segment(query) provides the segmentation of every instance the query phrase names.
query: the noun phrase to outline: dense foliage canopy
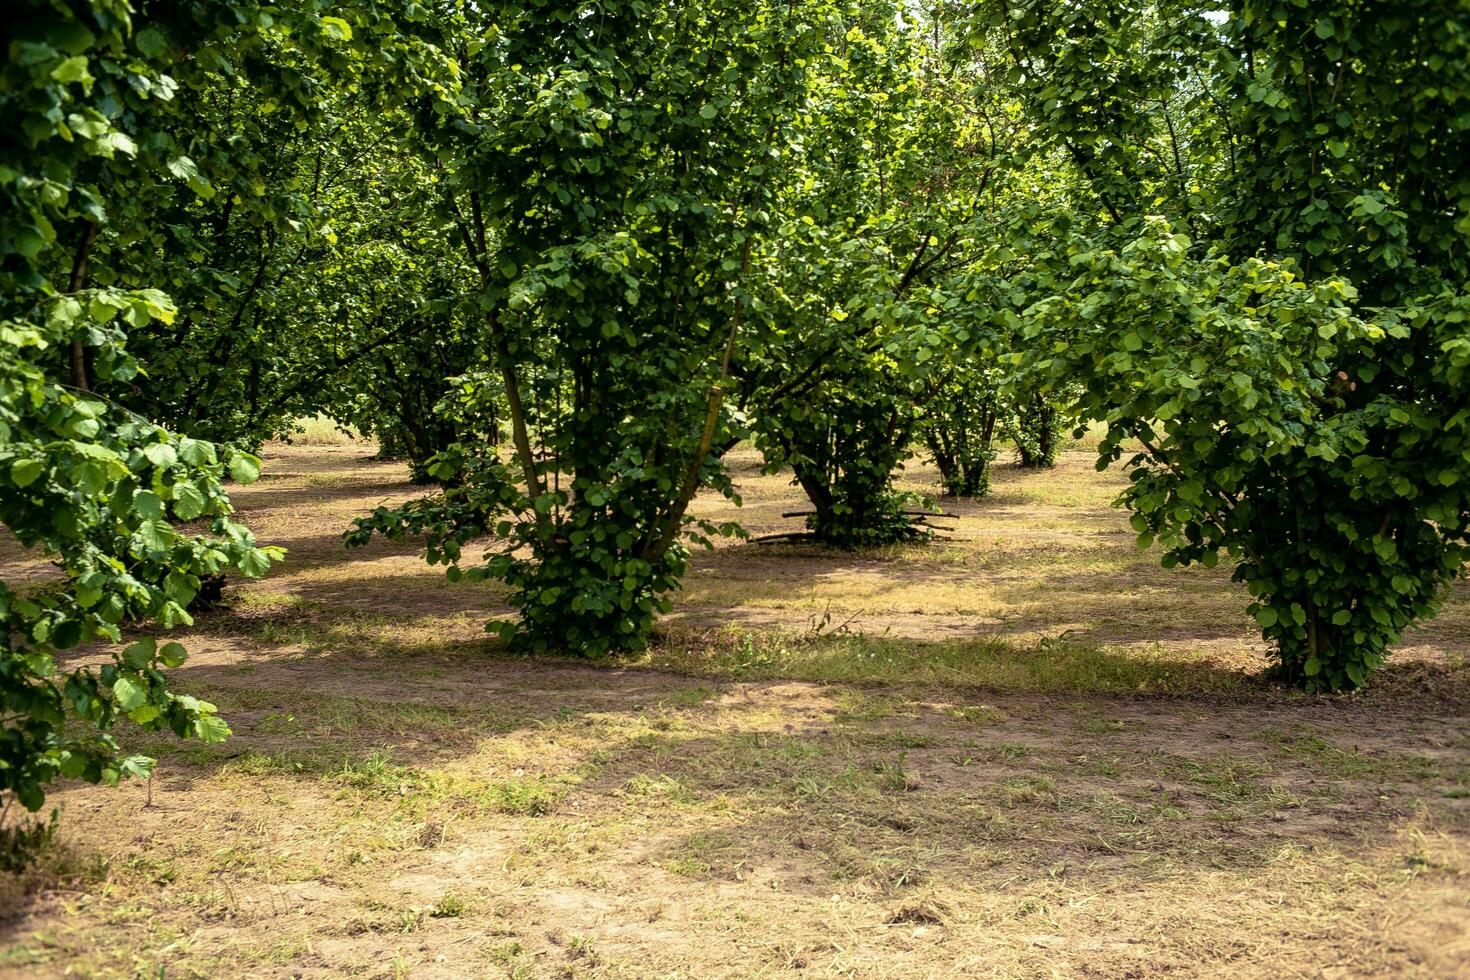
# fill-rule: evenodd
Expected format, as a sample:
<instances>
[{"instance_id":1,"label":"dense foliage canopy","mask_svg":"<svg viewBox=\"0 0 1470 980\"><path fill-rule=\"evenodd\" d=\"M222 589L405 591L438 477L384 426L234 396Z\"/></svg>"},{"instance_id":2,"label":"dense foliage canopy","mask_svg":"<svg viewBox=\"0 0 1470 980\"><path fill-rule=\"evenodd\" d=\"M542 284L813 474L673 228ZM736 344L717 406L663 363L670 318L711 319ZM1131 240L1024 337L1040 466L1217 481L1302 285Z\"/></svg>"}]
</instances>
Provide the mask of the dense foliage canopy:
<instances>
[{"instance_id":1,"label":"dense foliage canopy","mask_svg":"<svg viewBox=\"0 0 1470 980\"><path fill-rule=\"evenodd\" d=\"M1002 445L1044 470L1068 424L1104 427L1099 465L1128 467L1127 506L1142 546L1161 545L1165 564L1232 562L1285 678L1314 690L1360 687L1410 622L1432 613L1470 551L1470 12L1457 0L1314 3L1303 0L982 0L976 3L822 0L432 2L23 0L10 15L0 112L0 521L58 571L41 581L0 585L0 788L34 809L57 774L109 781L147 768L108 734L118 721L216 740L228 732L211 705L168 689L184 649L151 636L185 621L201 589L227 571L258 577L281 555L234 521L226 484L257 477L257 446L316 413L371 434L433 488L425 498L362 520L348 538L419 536L451 577L503 581L518 617L492 626L528 648L599 654L641 647L685 570L688 545L740 530L693 519L689 503L703 487L736 497L721 458L747 438L810 497L812 535L845 549L924 537L893 474L916 451L934 456L947 494L983 495Z\"/></svg>"}]
</instances>

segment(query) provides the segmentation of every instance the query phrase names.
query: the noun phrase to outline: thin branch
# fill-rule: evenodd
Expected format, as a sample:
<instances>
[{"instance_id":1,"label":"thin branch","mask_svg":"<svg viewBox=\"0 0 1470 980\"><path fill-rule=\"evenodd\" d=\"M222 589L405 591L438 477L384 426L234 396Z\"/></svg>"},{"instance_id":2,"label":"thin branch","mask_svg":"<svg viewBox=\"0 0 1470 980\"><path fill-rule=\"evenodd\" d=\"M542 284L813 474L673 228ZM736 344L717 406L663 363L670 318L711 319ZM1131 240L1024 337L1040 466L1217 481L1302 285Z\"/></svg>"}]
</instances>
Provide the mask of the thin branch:
<instances>
[{"instance_id":1,"label":"thin branch","mask_svg":"<svg viewBox=\"0 0 1470 980\"><path fill-rule=\"evenodd\" d=\"M88 220L84 222L85 226L82 237L75 254L69 281L68 293L73 295L80 291L86 279L90 252L95 241L97 222ZM70 345L70 366L72 386L83 391L90 391L89 374L87 366L85 344L79 339L74 339Z\"/></svg>"}]
</instances>

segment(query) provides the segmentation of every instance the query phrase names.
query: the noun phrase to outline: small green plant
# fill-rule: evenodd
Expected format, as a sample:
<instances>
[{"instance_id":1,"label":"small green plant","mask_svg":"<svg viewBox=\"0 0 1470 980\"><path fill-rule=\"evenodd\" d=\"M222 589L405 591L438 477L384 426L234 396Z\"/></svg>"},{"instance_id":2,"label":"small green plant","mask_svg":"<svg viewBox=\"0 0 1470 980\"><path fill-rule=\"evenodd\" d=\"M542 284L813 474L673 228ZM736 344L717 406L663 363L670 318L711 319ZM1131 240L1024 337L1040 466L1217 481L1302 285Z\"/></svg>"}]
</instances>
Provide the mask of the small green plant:
<instances>
[{"instance_id":1,"label":"small green plant","mask_svg":"<svg viewBox=\"0 0 1470 980\"><path fill-rule=\"evenodd\" d=\"M590 937L579 934L573 934L568 943L568 956L573 959L585 961L590 964L595 964L599 959L595 946L595 941Z\"/></svg>"},{"instance_id":2,"label":"small green plant","mask_svg":"<svg viewBox=\"0 0 1470 980\"><path fill-rule=\"evenodd\" d=\"M466 901L452 892L444 894L430 910L429 915L433 918L457 918L464 914L468 907Z\"/></svg>"},{"instance_id":3,"label":"small green plant","mask_svg":"<svg viewBox=\"0 0 1470 980\"><path fill-rule=\"evenodd\" d=\"M492 808L502 813L526 816L543 816L552 812L561 797L561 793L543 777L517 777L492 784L483 795Z\"/></svg>"},{"instance_id":4,"label":"small green plant","mask_svg":"<svg viewBox=\"0 0 1470 980\"><path fill-rule=\"evenodd\" d=\"M347 759L336 774L336 779L344 786L374 795L385 796L400 795L406 787L422 785L426 779L424 775L412 769L394 764L388 752L379 750L361 759Z\"/></svg>"},{"instance_id":5,"label":"small green plant","mask_svg":"<svg viewBox=\"0 0 1470 980\"><path fill-rule=\"evenodd\" d=\"M409 908L398 910L395 921L397 931L405 934L417 931L422 925L425 918L429 911L416 906Z\"/></svg>"}]
</instances>

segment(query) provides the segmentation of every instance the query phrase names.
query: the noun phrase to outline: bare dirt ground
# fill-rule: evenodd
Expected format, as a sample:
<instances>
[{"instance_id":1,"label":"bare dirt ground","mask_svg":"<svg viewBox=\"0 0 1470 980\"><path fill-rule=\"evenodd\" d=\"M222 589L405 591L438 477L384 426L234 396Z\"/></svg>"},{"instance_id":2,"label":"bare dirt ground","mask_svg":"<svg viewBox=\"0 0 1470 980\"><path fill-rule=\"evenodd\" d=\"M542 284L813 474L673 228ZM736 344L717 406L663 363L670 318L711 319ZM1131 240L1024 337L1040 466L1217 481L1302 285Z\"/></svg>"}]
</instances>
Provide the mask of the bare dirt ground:
<instances>
[{"instance_id":1,"label":"bare dirt ground","mask_svg":"<svg viewBox=\"0 0 1470 980\"><path fill-rule=\"evenodd\" d=\"M1415 630L1371 691L1347 698L1304 697L1273 688L1256 676L1267 661L1225 570L1162 570L1109 505L1121 482L1075 450L1050 474L999 468L993 497L944 504L957 518L953 540L852 556L811 547L730 543L700 555L653 649L639 658L603 665L510 658L481 629L486 616L504 612L493 586L448 583L410 548L381 542L344 552L338 536L353 516L415 495L402 468L352 446L271 447L264 480L237 493L239 508L262 540L291 548L288 561L180 635L193 655L177 673L184 687L219 703L236 736L213 747L124 732L128 743L161 759L153 784L59 789L60 839L43 868L0 888L0 975L681 977L1470 976L1470 593L1461 582L1440 618ZM737 516L754 533L794 529L800 494L745 453L734 460L745 505ZM7 541L5 576L25 571L25 558ZM736 517L728 503L704 500L705 515ZM909 485L932 490L933 473L914 467Z\"/></svg>"}]
</instances>

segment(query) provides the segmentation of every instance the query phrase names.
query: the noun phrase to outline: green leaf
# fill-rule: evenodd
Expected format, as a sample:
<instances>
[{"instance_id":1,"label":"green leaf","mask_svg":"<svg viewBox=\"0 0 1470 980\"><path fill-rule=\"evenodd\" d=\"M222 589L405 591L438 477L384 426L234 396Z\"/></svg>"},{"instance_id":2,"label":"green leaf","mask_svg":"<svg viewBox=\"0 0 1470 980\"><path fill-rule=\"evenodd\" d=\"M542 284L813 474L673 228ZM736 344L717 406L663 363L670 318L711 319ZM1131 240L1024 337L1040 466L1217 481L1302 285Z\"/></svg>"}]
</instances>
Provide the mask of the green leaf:
<instances>
[{"instance_id":1,"label":"green leaf","mask_svg":"<svg viewBox=\"0 0 1470 980\"><path fill-rule=\"evenodd\" d=\"M143 688L135 681L128 677L124 676L113 682L112 689L114 699L120 709L126 712L134 710L145 702L146 696Z\"/></svg>"},{"instance_id":2,"label":"green leaf","mask_svg":"<svg viewBox=\"0 0 1470 980\"><path fill-rule=\"evenodd\" d=\"M109 131L93 141L103 157L110 158L119 152L129 156L135 155L137 151L137 145L130 137L123 133L115 131Z\"/></svg>"},{"instance_id":3,"label":"green leaf","mask_svg":"<svg viewBox=\"0 0 1470 980\"><path fill-rule=\"evenodd\" d=\"M213 714L202 714L194 720L194 729L197 736L206 743L217 743L226 740L232 732L223 719Z\"/></svg>"},{"instance_id":4,"label":"green leaf","mask_svg":"<svg viewBox=\"0 0 1470 980\"><path fill-rule=\"evenodd\" d=\"M153 443L144 447L143 451L146 458L155 466L161 468L172 466L177 462L177 455L173 445L166 443Z\"/></svg>"},{"instance_id":5,"label":"green leaf","mask_svg":"<svg viewBox=\"0 0 1470 980\"><path fill-rule=\"evenodd\" d=\"M198 517L204 512L206 504L205 497L192 482L180 482L173 487L173 501L175 514L182 520L188 521Z\"/></svg>"},{"instance_id":6,"label":"green leaf","mask_svg":"<svg viewBox=\"0 0 1470 980\"><path fill-rule=\"evenodd\" d=\"M132 670L140 671L151 665L156 651L156 640L151 637L146 637L126 647L122 654L123 663Z\"/></svg>"},{"instance_id":7,"label":"green leaf","mask_svg":"<svg viewBox=\"0 0 1470 980\"><path fill-rule=\"evenodd\" d=\"M132 507L140 516L149 521L155 521L163 517L164 507L162 499L156 494L149 490L139 490L133 495Z\"/></svg>"},{"instance_id":8,"label":"green leaf","mask_svg":"<svg viewBox=\"0 0 1470 980\"><path fill-rule=\"evenodd\" d=\"M135 38L135 42L138 48L145 56L155 59L161 58L167 51L166 39L160 31L152 27L139 31Z\"/></svg>"},{"instance_id":9,"label":"green leaf","mask_svg":"<svg viewBox=\"0 0 1470 980\"><path fill-rule=\"evenodd\" d=\"M332 16L322 17L320 22L324 33L327 37L342 41L351 41L353 36L352 28L343 18Z\"/></svg>"},{"instance_id":10,"label":"green leaf","mask_svg":"<svg viewBox=\"0 0 1470 980\"><path fill-rule=\"evenodd\" d=\"M44 472L45 464L42 459L21 459L11 464L10 471L11 479L17 487L26 487L33 483Z\"/></svg>"},{"instance_id":11,"label":"green leaf","mask_svg":"<svg viewBox=\"0 0 1470 980\"><path fill-rule=\"evenodd\" d=\"M258 548L251 548L241 558L238 566L243 574L254 579L264 575L270 568L270 559L266 552Z\"/></svg>"},{"instance_id":12,"label":"green leaf","mask_svg":"<svg viewBox=\"0 0 1470 980\"><path fill-rule=\"evenodd\" d=\"M84 56L79 55L65 59L51 71L51 78L55 81L63 83L74 83L81 82L89 84L94 80L88 70L88 59Z\"/></svg>"},{"instance_id":13,"label":"green leaf","mask_svg":"<svg viewBox=\"0 0 1470 980\"><path fill-rule=\"evenodd\" d=\"M168 550L173 544L177 536L168 524L160 520L146 520L140 524L135 534L142 543L145 549L152 552L163 552Z\"/></svg>"},{"instance_id":14,"label":"green leaf","mask_svg":"<svg viewBox=\"0 0 1470 980\"><path fill-rule=\"evenodd\" d=\"M259 458L251 454L235 450L230 456L228 466L229 472L232 479L241 484L250 484L259 479L261 466L261 462Z\"/></svg>"},{"instance_id":15,"label":"green leaf","mask_svg":"<svg viewBox=\"0 0 1470 980\"><path fill-rule=\"evenodd\" d=\"M207 200L214 196L216 190L199 170L195 162L187 156L179 156L168 161L167 168L172 175L179 179L184 180L191 189L201 198Z\"/></svg>"},{"instance_id":16,"label":"green leaf","mask_svg":"<svg viewBox=\"0 0 1470 980\"><path fill-rule=\"evenodd\" d=\"M216 456L214 447L210 442L184 437L179 441L178 452L183 461L191 466L202 467L216 462Z\"/></svg>"},{"instance_id":17,"label":"green leaf","mask_svg":"<svg viewBox=\"0 0 1470 980\"><path fill-rule=\"evenodd\" d=\"M146 703L127 713L130 720L137 724L145 725L161 716L161 711L155 704Z\"/></svg>"}]
</instances>

